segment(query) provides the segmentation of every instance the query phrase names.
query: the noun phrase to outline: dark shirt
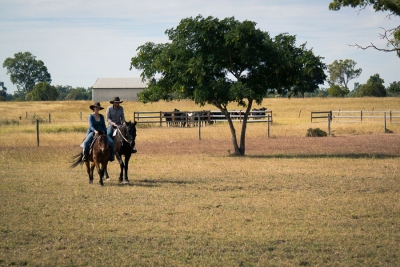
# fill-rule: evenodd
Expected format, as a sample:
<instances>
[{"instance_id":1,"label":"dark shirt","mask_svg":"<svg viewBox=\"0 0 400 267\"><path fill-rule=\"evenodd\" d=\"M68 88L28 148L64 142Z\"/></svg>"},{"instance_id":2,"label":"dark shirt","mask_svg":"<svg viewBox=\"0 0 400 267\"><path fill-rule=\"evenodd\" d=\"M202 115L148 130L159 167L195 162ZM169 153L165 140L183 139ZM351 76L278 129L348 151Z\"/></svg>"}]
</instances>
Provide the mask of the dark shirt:
<instances>
[{"instance_id":1,"label":"dark shirt","mask_svg":"<svg viewBox=\"0 0 400 267\"><path fill-rule=\"evenodd\" d=\"M88 134L95 131L93 130L97 130L100 133L106 133L107 129L105 123L104 117L102 114L98 114L100 115L100 121L96 121L94 114L91 114L89 117L88 122L89 120L89 128L87 134Z\"/></svg>"}]
</instances>

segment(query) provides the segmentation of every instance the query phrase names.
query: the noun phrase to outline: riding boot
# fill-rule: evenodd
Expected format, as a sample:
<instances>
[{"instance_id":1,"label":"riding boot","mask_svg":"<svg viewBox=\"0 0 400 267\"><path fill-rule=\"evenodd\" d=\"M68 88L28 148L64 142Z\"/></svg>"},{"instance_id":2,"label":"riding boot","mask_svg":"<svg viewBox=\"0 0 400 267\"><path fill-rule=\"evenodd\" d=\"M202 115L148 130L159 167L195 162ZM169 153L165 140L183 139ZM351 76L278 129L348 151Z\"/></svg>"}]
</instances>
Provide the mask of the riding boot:
<instances>
[{"instance_id":1,"label":"riding boot","mask_svg":"<svg viewBox=\"0 0 400 267\"><path fill-rule=\"evenodd\" d=\"M84 149L82 153L83 155L82 160L85 162L89 161L88 160L88 154Z\"/></svg>"}]
</instances>

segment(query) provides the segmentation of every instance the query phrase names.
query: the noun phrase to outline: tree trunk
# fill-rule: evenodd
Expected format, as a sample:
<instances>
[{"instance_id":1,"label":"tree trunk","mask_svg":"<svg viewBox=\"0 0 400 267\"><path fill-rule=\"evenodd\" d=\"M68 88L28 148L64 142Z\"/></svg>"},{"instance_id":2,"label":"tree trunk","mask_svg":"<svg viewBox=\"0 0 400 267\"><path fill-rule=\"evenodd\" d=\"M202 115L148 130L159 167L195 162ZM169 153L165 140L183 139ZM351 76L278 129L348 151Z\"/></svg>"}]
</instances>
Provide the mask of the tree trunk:
<instances>
[{"instance_id":1,"label":"tree trunk","mask_svg":"<svg viewBox=\"0 0 400 267\"><path fill-rule=\"evenodd\" d=\"M221 109L221 110L227 119L228 121L228 125L229 125L232 137L233 146L234 146L235 155L242 155L241 151L238 145L236 134L236 130L235 129L229 113L227 110L223 109Z\"/></svg>"},{"instance_id":2,"label":"tree trunk","mask_svg":"<svg viewBox=\"0 0 400 267\"><path fill-rule=\"evenodd\" d=\"M245 144L247 125L248 117L250 113L252 106L253 100L249 100L248 107L247 105L246 111L243 118L242 123L241 135L240 140L240 145L239 149L240 151L240 155L244 156L245 154Z\"/></svg>"}]
</instances>

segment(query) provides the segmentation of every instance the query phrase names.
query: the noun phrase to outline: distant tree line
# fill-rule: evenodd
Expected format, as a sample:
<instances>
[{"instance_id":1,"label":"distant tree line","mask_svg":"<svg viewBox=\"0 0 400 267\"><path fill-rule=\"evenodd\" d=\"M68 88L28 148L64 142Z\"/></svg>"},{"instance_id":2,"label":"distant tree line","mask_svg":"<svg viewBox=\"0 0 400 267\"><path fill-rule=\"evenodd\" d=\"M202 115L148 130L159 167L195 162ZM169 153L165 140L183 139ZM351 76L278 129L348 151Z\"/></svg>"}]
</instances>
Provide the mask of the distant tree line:
<instances>
[{"instance_id":1,"label":"distant tree line","mask_svg":"<svg viewBox=\"0 0 400 267\"><path fill-rule=\"evenodd\" d=\"M74 87L67 85L66 86L60 85L53 86L46 82L40 82L35 85L31 92L27 93L24 93L20 91L15 91L14 94L8 94L3 82L0 82L0 101L46 101L69 100L92 100L92 87L85 88L83 87Z\"/></svg>"},{"instance_id":2,"label":"distant tree line","mask_svg":"<svg viewBox=\"0 0 400 267\"><path fill-rule=\"evenodd\" d=\"M74 88L68 85L67 86L59 85L55 86L51 85L51 76L42 60L36 60L36 57L29 52L20 52L15 54L13 58L6 58L2 66L7 69L7 72L10 76L10 81L17 86L17 91L12 94L8 94L4 82L0 81L0 101L43 101L66 100L85 100L92 99L92 87L87 88L79 87Z\"/></svg>"},{"instance_id":3,"label":"distant tree line","mask_svg":"<svg viewBox=\"0 0 400 267\"><path fill-rule=\"evenodd\" d=\"M362 72L361 68L355 69L356 64L357 63L350 59L344 60L336 60L331 64L329 64L327 69L329 76L327 80L330 86L325 92L321 91L319 93L325 96L340 97L358 97L371 96L375 97L396 96L400 96L400 82L396 81L392 83L386 88L384 85L384 79L381 78L379 74L375 74L370 77L365 84L355 83L353 91L349 89L348 84L350 80L358 78Z\"/></svg>"}]
</instances>

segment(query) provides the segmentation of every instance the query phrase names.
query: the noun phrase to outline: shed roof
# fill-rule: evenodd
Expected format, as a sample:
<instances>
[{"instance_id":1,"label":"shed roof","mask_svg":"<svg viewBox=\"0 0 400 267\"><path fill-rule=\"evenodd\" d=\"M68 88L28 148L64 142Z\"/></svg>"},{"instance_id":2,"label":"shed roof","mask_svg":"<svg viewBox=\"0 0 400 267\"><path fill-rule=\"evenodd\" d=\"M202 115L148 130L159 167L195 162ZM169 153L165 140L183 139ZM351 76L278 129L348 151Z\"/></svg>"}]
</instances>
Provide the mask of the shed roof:
<instances>
[{"instance_id":1,"label":"shed roof","mask_svg":"<svg viewBox=\"0 0 400 267\"><path fill-rule=\"evenodd\" d=\"M105 88L103 89L118 88L144 88L146 87L146 83L142 82L142 78L98 78L95 83L93 87L93 89L98 89Z\"/></svg>"}]
</instances>

